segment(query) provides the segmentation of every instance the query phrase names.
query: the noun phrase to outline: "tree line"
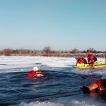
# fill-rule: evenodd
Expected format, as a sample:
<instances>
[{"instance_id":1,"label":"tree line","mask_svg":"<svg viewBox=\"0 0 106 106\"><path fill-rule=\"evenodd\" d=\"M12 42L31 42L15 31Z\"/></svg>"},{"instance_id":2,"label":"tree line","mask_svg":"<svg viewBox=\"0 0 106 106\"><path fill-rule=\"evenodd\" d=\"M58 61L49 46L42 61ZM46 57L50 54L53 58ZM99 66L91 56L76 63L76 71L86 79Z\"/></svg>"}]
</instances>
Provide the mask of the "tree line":
<instances>
[{"instance_id":1,"label":"tree line","mask_svg":"<svg viewBox=\"0 0 106 106\"><path fill-rule=\"evenodd\" d=\"M47 46L48 47L44 47L43 50L37 50L23 49L13 49L7 48L0 50L0 55L11 56L49 56L64 57L71 57L75 56L73 57L81 55L83 56L86 56L86 50L82 50L82 51L78 49L74 48L76 49L68 50L60 50L62 51L58 50L52 50L51 47ZM105 51L96 51L95 49L91 48L88 49L88 50L93 53L99 57L104 57Z\"/></svg>"}]
</instances>

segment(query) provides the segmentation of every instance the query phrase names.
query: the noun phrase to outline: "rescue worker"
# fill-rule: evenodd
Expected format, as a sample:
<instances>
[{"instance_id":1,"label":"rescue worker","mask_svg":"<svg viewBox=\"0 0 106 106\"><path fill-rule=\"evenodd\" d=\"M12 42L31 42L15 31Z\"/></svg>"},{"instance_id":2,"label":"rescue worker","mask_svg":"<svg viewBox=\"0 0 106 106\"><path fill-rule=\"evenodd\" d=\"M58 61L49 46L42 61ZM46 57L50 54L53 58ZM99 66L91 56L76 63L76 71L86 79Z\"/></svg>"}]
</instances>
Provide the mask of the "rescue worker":
<instances>
[{"instance_id":1,"label":"rescue worker","mask_svg":"<svg viewBox=\"0 0 106 106\"><path fill-rule=\"evenodd\" d=\"M87 62L85 58L81 57L77 58L77 60L76 64L81 64L82 63L87 64Z\"/></svg>"},{"instance_id":2,"label":"rescue worker","mask_svg":"<svg viewBox=\"0 0 106 106\"><path fill-rule=\"evenodd\" d=\"M32 71L28 74L28 78L34 78L43 77L44 75L44 73L39 70L38 67L34 67Z\"/></svg>"},{"instance_id":3,"label":"rescue worker","mask_svg":"<svg viewBox=\"0 0 106 106\"><path fill-rule=\"evenodd\" d=\"M92 67L94 64L97 60L96 56L91 53L87 50L86 55L87 55L88 65L89 63Z\"/></svg>"},{"instance_id":4,"label":"rescue worker","mask_svg":"<svg viewBox=\"0 0 106 106\"><path fill-rule=\"evenodd\" d=\"M89 64L94 64L95 60L96 62L97 60L96 56L91 53L87 50L86 55L87 55L88 63Z\"/></svg>"},{"instance_id":5,"label":"rescue worker","mask_svg":"<svg viewBox=\"0 0 106 106\"><path fill-rule=\"evenodd\" d=\"M94 97L98 97L99 96L103 98L104 99L106 99L106 78L104 79L102 79L98 80L94 83L89 86L85 86L81 87L81 88L84 94L85 93L90 94L90 96Z\"/></svg>"}]
</instances>

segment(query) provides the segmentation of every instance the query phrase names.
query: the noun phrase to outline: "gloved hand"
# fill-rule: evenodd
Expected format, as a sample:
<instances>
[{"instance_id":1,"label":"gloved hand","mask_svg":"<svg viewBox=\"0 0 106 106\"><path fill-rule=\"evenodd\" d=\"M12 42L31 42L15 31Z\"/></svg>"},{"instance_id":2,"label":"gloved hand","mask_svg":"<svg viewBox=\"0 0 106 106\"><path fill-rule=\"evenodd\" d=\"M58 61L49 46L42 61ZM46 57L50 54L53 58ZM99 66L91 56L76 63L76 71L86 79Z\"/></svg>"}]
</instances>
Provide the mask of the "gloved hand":
<instances>
[{"instance_id":1,"label":"gloved hand","mask_svg":"<svg viewBox=\"0 0 106 106\"><path fill-rule=\"evenodd\" d=\"M85 86L84 86L82 88L81 86L81 90L83 91L83 93L89 94L90 92L89 88Z\"/></svg>"}]
</instances>

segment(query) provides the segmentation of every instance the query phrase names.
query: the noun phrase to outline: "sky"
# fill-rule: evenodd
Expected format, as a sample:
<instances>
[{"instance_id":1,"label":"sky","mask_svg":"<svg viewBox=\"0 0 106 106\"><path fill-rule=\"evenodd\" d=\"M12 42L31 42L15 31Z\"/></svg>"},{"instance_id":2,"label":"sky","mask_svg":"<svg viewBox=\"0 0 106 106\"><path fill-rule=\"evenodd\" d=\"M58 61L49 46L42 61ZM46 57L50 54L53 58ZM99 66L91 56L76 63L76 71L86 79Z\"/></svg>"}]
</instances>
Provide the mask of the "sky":
<instances>
[{"instance_id":1,"label":"sky","mask_svg":"<svg viewBox=\"0 0 106 106\"><path fill-rule=\"evenodd\" d=\"M46 47L49 46L54 50L71 50L75 48L82 50L85 50L89 48L93 48L97 50L106 50L106 0L0 0L0 49L8 48L19 49L21 48L26 49L37 49L41 50Z\"/></svg>"}]
</instances>

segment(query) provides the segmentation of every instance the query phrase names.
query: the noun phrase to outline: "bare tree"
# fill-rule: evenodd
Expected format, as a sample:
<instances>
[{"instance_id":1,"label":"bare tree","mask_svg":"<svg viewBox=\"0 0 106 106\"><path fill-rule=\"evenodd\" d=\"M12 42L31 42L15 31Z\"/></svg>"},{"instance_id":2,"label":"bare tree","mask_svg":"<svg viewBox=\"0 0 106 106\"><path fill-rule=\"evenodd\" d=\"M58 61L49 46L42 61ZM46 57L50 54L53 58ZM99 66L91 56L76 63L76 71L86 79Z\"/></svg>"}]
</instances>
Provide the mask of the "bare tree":
<instances>
[{"instance_id":1,"label":"bare tree","mask_svg":"<svg viewBox=\"0 0 106 106\"><path fill-rule=\"evenodd\" d=\"M90 48L87 50L93 53L96 53L96 50L93 48Z\"/></svg>"},{"instance_id":2,"label":"bare tree","mask_svg":"<svg viewBox=\"0 0 106 106\"><path fill-rule=\"evenodd\" d=\"M3 50L3 54L6 56L10 56L12 54L13 50L8 48Z\"/></svg>"},{"instance_id":3,"label":"bare tree","mask_svg":"<svg viewBox=\"0 0 106 106\"><path fill-rule=\"evenodd\" d=\"M79 53L79 50L75 48L76 49L72 49L71 52L74 53Z\"/></svg>"},{"instance_id":4,"label":"bare tree","mask_svg":"<svg viewBox=\"0 0 106 106\"><path fill-rule=\"evenodd\" d=\"M51 47L49 46L45 47L44 46L43 52L45 52L47 56L48 56L51 51Z\"/></svg>"}]
</instances>

